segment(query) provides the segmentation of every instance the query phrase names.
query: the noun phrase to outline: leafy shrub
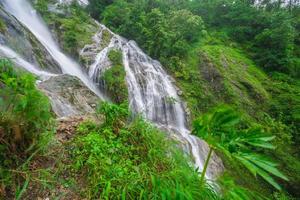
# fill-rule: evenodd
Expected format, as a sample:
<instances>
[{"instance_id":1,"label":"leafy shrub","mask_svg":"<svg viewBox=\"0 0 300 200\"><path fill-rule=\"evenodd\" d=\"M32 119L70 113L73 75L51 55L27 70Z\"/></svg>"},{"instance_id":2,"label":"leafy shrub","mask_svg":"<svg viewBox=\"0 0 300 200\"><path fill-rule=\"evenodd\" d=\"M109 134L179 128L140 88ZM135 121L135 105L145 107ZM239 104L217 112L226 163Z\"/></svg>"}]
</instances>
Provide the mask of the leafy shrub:
<instances>
[{"instance_id":1,"label":"leafy shrub","mask_svg":"<svg viewBox=\"0 0 300 200\"><path fill-rule=\"evenodd\" d=\"M117 50L112 50L109 52L109 56L108 56L112 63L112 67L106 70L102 76L102 78L104 81L104 86L109 96L112 98L113 102L117 103L119 104L127 101L128 99L128 92L126 80L126 73L123 65L122 64L122 55L121 51Z\"/></svg>"},{"instance_id":2,"label":"leafy shrub","mask_svg":"<svg viewBox=\"0 0 300 200\"><path fill-rule=\"evenodd\" d=\"M110 60L113 64L114 65L121 65L123 64L122 59L122 52L119 50L112 50L110 51L108 56Z\"/></svg>"},{"instance_id":3,"label":"leafy shrub","mask_svg":"<svg viewBox=\"0 0 300 200\"><path fill-rule=\"evenodd\" d=\"M262 177L266 181L280 191L282 189L277 182L273 179L271 175L288 181L288 178L277 169L277 164L273 163L270 159L263 155L257 153L255 150L264 148L265 149L275 149L271 142L276 136L265 134L261 127L252 127L245 129L237 129L240 124L241 117L232 109L226 106L222 106L217 108L211 112L195 120L194 125L194 133L203 139L209 144L210 148L204 167L203 172L201 176L203 180L210 157L213 149L220 151L230 158L233 162L237 161L244 165L255 177L258 175Z\"/></svg>"},{"instance_id":4,"label":"leafy shrub","mask_svg":"<svg viewBox=\"0 0 300 200\"><path fill-rule=\"evenodd\" d=\"M197 42L200 36L202 36L204 32L204 23L200 16L194 14L188 10L183 8L176 10L172 8L177 5L170 5L169 1L166 5L163 1L154 3L137 1L130 1L118 0L107 6L101 14L102 21L113 30L126 37L135 40L153 57L162 61L167 66L168 62L167 61L169 57L176 56L182 57L186 56L188 51L191 47L191 45ZM172 2L172 4L180 3L182 2Z\"/></svg>"},{"instance_id":5,"label":"leafy shrub","mask_svg":"<svg viewBox=\"0 0 300 200\"><path fill-rule=\"evenodd\" d=\"M48 100L41 92L36 89L35 84L36 79L32 75L15 71L10 61L1 59L0 62L0 136L0 184L9 185L13 190L14 186L11 181L21 182L18 177L12 180L11 177L10 169L14 169L22 165L35 154L39 151L43 150L47 145L47 141L51 138L52 124L52 116L50 110L50 104Z\"/></svg>"},{"instance_id":6,"label":"leafy shrub","mask_svg":"<svg viewBox=\"0 0 300 200\"><path fill-rule=\"evenodd\" d=\"M100 112L109 123L105 123L99 126L91 123L83 123L78 129L78 135L75 139L72 149L73 162L72 167L84 177L87 177L88 182L84 192L89 198L112 199L190 199L217 198L216 194L208 187L200 188L198 173L189 165L189 161L164 134L143 120L139 118L128 124L125 123L123 108L107 103L102 105ZM123 120L118 132L114 131L115 126L108 121ZM115 113L112 117L111 113Z\"/></svg>"}]
</instances>

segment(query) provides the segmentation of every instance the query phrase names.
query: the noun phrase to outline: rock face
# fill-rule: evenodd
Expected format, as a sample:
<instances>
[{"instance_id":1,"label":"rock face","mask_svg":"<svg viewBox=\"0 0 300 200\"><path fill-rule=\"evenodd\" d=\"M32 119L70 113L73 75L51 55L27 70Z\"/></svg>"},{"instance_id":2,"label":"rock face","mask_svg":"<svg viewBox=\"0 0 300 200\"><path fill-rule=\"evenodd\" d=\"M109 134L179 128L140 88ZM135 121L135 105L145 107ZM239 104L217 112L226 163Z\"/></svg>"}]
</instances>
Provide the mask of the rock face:
<instances>
[{"instance_id":1,"label":"rock face","mask_svg":"<svg viewBox=\"0 0 300 200\"><path fill-rule=\"evenodd\" d=\"M193 137L191 141L188 141L178 130L165 126L157 126L163 131L168 134L168 137L176 141L178 145L188 156L192 157L190 153L191 151L195 151L199 155L199 159L201 159L201 163L205 163L209 151L209 147L207 143L199 138L195 137ZM215 152L213 152L207 169L206 175L209 180L216 180L219 176L223 172L225 168L222 161ZM197 147L198 148L193 148L193 145ZM201 169L197 169L200 171L201 173Z\"/></svg>"},{"instance_id":2,"label":"rock face","mask_svg":"<svg viewBox=\"0 0 300 200\"><path fill-rule=\"evenodd\" d=\"M23 57L23 59L32 64L39 67L44 70L54 73L61 73L61 70L59 66L56 61L52 58L50 54L36 38L30 31L26 28L14 17L9 14L3 10L2 5L2 1L0 0L0 18L2 26L0 33L0 45L8 47ZM0 55L5 56L2 55L0 50Z\"/></svg>"},{"instance_id":3,"label":"rock face","mask_svg":"<svg viewBox=\"0 0 300 200\"><path fill-rule=\"evenodd\" d=\"M84 115L94 113L97 103L100 101L99 97L90 90L76 77L68 75L58 75L60 76L55 76L45 81L38 84L39 89L47 95L50 99L53 111L58 117L68 117L78 115Z\"/></svg>"},{"instance_id":4,"label":"rock face","mask_svg":"<svg viewBox=\"0 0 300 200\"><path fill-rule=\"evenodd\" d=\"M89 1L87 0L77 0L78 3L82 6L87 6L89 3ZM63 4L67 4L67 5L72 3L74 1L72 0L58 0L58 3Z\"/></svg>"}]
</instances>

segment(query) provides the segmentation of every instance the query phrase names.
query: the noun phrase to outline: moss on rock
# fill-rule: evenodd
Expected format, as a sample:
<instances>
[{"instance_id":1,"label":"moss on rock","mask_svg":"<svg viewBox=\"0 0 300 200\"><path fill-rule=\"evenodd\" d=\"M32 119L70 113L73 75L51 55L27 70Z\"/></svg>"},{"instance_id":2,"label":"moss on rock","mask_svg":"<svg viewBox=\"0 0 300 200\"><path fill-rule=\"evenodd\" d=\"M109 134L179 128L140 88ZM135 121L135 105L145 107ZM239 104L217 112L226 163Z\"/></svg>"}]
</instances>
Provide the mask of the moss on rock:
<instances>
[{"instance_id":1,"label":"moss on rock","mask_svg":"<svg viewBox=\"0 0 300 200\"><path fill-rule=\"evenodd\" d=\"M188 106L192 112L192 118L198 116L202 113L207 111L212 107L223 103L230 104L245 114L245 117L251 118L257 116L257 110L267 110L263 107L270 97L263 84L268 80L267 76L250 60L241 52L240 52L235 48L227 47L223 45L201 45L200 47L193 50L185 61L185 65L182 70L178 70L175 75L177 74L177 84L183 92L183 97L188 104ZM178 76L178 73L183 74L183 76Z\"/></svg>"},{"instance_id":2,"label":"moss on rock","mask_svg":"<svg viewBox=\"0 0 300 200\"><path fill-rule=\"evenodd\" d=\"M108 56L110 60L112 63L112 67L106 70L102 76L101 78L104 80L105 88L107 92L114 102L119 104L122 103L126 102L128 99L128 91L126 81L126 73L124 68L122 65L122 52L118 50L111 50Z\"/></svg>"},{"instance_id":3,"label":"moss on rock","mask_svg":"<svg viewBox=\"0 0 300 200\"><path fill-rule=\"evenodd\" d=\"M0 32L3 33L6 31L6 26L4 21L0 18Z\"/></svg>"}]
</instances>

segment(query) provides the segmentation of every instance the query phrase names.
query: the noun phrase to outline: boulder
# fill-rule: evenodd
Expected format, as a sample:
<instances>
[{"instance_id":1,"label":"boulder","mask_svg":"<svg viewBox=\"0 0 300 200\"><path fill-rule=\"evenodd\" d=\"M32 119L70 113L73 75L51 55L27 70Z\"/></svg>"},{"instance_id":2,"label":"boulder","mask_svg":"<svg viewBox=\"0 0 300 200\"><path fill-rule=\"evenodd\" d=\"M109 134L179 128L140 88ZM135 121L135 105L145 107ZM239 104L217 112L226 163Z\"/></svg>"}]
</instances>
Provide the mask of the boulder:
<instances>
[{"instance_id":1,"label":"boulder","mask_svg":"<svg viewBox=\"0 0 300 200\"><path fill-rule=\"evenodd\" d=\"M61 75L57 76L54 76L45 81L38 83L38 88L48 96L51 102L53 112L59 117L65 117L85 115L91 114L95 113L96 105L101 99L80 81L77 77L69 75Z\"/></svg>"}]
</instances>

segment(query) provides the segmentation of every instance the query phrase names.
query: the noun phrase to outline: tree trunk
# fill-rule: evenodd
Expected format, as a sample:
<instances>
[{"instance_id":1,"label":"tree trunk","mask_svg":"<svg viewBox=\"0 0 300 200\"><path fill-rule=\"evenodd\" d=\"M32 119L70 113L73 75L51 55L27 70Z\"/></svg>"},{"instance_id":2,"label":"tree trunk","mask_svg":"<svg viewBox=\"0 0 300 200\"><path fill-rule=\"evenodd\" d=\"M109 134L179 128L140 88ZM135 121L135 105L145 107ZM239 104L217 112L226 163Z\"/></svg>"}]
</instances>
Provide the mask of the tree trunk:
<instances>
[{"instance_id":1,"label":"tree trunk","mask_svg":"<svg viewBox=\"0 0 300 200\"><path fill-rule=\"evenodd\" d=\"M201 174L201 181L200 179L201 186L202 186L204 182L205 176L208 166L210 159L212 154L213 148L210 147L208 155L205 162L203 170Z\"/></svg>"}]
</instances>

